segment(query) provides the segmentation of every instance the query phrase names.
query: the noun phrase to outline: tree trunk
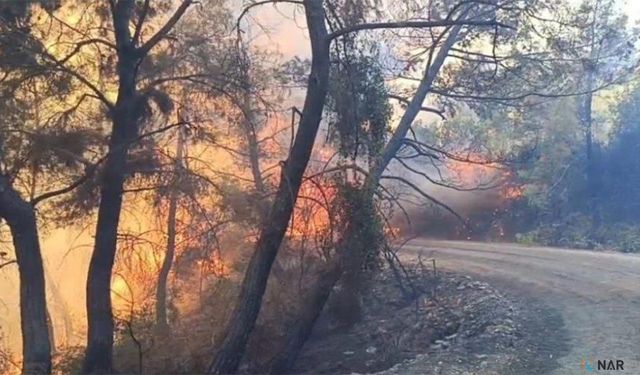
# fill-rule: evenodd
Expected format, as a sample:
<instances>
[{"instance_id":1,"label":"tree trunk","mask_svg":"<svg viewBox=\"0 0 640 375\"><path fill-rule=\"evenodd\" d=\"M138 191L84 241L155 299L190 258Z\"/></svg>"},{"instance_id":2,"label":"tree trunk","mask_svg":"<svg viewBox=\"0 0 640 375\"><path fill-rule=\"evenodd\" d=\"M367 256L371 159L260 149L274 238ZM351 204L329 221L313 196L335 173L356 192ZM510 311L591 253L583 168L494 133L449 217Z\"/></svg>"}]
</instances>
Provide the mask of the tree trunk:
<instances>
[{"instance_id":1,"label":"tree trunk","mask_svg":"<svg viewBox=\"0 0 640 375\"><path fill-rule=\"evenodd\" d=\"M24 201L12 187L6 176L0 176L0 216L6 221L9 226L13 241L19 273L20 285L20 311L23 346L22 350L23 360L22 374L49 374L51 370L51 350L47 319L47 315L44 270L34 209L28 202Z\"/></svg>"},{"instance_id":2,"label":"tree trunk","mask_svg":"<svg viewBox=\"0 0 640 375\"><path fill-rule=\"evenodd\" d=\"M593 19L589 32L589 56L583 64L587 73L584 82L585 94L582 99L579 117L583 127L585 136L585 169L586 185L587 205L592 221L591 239L593 243L597 242L597 238L596 233L599 226L599 219L597 197L595 162L593 152L593 119L592 114L593 96L593 92L596 76L595 76L598 65L598 57L600 52L599 43L596 39L596 29L599 16L600 1L595 1L593 9Z\"/></svg>"},{"instance_id":3,"label":"tree trunk","mask_svg":"<svg viewBox=\"0 0 640 375\"><path fill-rule=\"evenodd\" d=\"M134 84L130 84L126 89L121 89L116 106L112 132L102 178L94 247L90 263L87 284L88 343L84 360L82 373L86 374L95 373L112 373L113 330L114 326L111 299L111 278L115 257L117 242L117 234L123 197L123 188L126 175L126 164L130 143L137 133L137 124L134 117L135 93ZM121 67L121 70L129 69L133 71L133 66Z\"/></svg>"},{"instance_id":4,"label":"tree trunk","mask_svg":"<svg viewBox=\"0 0 640 375\"><path fill-rule=\"evenodd\" d=\"M176 150L176 157L174 165L174 179L172 189L170 193L167 226L167 246L165 256L159 273L156 294L156 323L159 331L164 333L168 330L167 307L167 289L168 277L174 261L176 246L176 219L179 183L182 169L182 161L184 138L183 130L179 128Z\"/></svg>"},{"instance_id":5,"label":"tree trunk","mask_svg":"<svg viewBox=\"0 0 640 375\"><path fill-rule=\"evenodd\" d=\"M427 67L414 95L405 110L391 138L385 147L380 157L378 157L365 181L364 188L372 198L383 173L400 149L407 134L421 109L424 102L447 57L450 50L457 41L462 25L456 25L452 27L443 43L439 48L431 64ZM469 5L459 19L464 20L471 9Z\"/></svg>"},{"instance_id":6,"label":"tree trunk","mask_svg":"<svg viewBox=\"0 0 640 375\"><path fill-rule=\"evenodd\" d=\"M113 372L112 365L113 333L114 324L113 320L110 289L112 270L114 264L117 241L117 232L122 202L122 191L125 178L125 172L128 146L120 125L114 124L114 129L105 165L97 223L94 248L90 263L87 284L87 292L88 342L82 372L84 374Z\"/></svg>"},{"instance_id":7,"label":"tree trunk","mask_svg":"<svg viewBox=\"0 0 640 375\"><path fill-rule=\"evenodd\" d=\"M255 187L258 192L262 194L266 194L266 188L259 163L260 157L259 146L256 133L255 125L256 117L251 104L251 97L247 94L245 97L245 107L244 114L245 118L243 122L246 140L248 148L249 159L251 171Z\"/></svg>"},{"instance_id":8,"label":"tree trunk","mask_svg":"<svg viewBox=\"0 0 640 375\"><path fill-rule=\"evenodd\" d=\"M595 178L595 162L593 152L593 122L592 115L593 91L593 73L590 72L587 76L587 83L586 88L587 92L584 96L582 106L582 114L581 119L585 134L585 159L586 166L585 170L586 178L586 187L588 203L588 207L591 217L594 230L598 227L598 215L597 194Z\"/></svg>"},{"instance_id":9,"label":"tree trunk","mask_svg":"<svg viewBox=\"0 0 640 375\"><path fill-rule=\"evenodd\" d=\"M286 343L279 353L272 359L269 365L268 373L275 375L288 373L293 367L297 358L301 351L304 344L310 337L317 320L324 308L334 287L340 278L342 273L340 262L334 261L324 272L320 274L314 287L305 297L301 305L301 311L297 320L291 324Z\"/></svg>"},{"instance_id":10,"label":"tree trunk","mask_svg":"<svg viewBox=\"0 0 640 375\"><path fill-rule=\"evenodd\" d=\"M98 210L94 247L89 267L86 292L87 296L86 302L88 325L87 345L82 370L83 374L113 373L113 332L114 326L111 299L111 277L116 253L117 235L123 197L123 188L126 175L126 164L130 145L137 135L138 131L137 126L138 100L136 92L136 73L140 57L136 55L131 36L130 23L134 2L130 0L119 0L113 8L113 22L118 55L117 70L119 80L117 101L111 111L112 129L100 187L100 202Z\"/></svg>"},{"instance_id":11,"label":"tree trunk","mask_svg":"<svg viewBox=\"0 0 640 375\"><path fill-rule=\"evenodd\" d=\"M271 374L282 374L290 371L305 342L309 338L316 321L329 298L331 291L342 275L349 274L355 275L359 274L360 262L354 262L352 256L365 253L355 251L351 249L342 249L351 253L348 255L344 253L341 262L345 267L344 271L328 272L328 276L320 280L305 302L305 308L300 317L296 322L282 350L272 360L269 370ZM398 126L381 155L375 163L366 179L363 187L365 196L373 199L375 190L384 171L402 145L402 142L419 112L421 107L451 48L456 42L462 26L458 25L452 27L432 62L427 68L415 94L402 117ZM461 20L467 15L472 7L468 7L461 15Z\"/></svg>"},{"instance_id":12,"label":"tree trunk","mask_svg":"<svg viewBox=\"0 0 640 375\"><path fill-rule=\"evenodd\" d=\"M303 111L289 158L283 164L280 182L272 207L258 239L254 253L249 263L232 317L225 330L226 335L218 352L207 369L208 374L228 374L236 371L244 354L247 342L259 313L269 274L290 220L306 166L309 161L319 126L326 96L329 73L329 46L322 0L306 0L304 3L312 50L312 64Z\"/></svg>"}]
</instances>

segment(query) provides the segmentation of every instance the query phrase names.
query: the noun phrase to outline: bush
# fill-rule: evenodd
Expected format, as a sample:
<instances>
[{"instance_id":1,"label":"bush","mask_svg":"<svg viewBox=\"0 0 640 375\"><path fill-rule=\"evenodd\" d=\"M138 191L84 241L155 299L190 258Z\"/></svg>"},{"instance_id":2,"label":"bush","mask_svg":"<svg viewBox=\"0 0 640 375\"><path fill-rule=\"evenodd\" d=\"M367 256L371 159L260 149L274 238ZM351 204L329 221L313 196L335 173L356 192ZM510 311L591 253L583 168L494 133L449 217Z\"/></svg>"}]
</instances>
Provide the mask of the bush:
<instances>
[{"instance_id":1,"label":"bush","mask_svg":"<svg viewBox=\"0 0 640 375\"><path fill-rule=\"evenodd\" d=\"M640 252L640 226L626 223L603 224L596 231L589 216L582 214L571 214L563 221L550 224L544 224L539 226L534 230L516 235L516 242L524 244L536 244L550 246L557 246L586 249L602 249L626 252Z\"/></svg>"},{"instance_id":2,"label":"bush","mask_svg":"<svg viewBox=\"0 0 640 375\"><path fill-rule=\"evenodd\" d=\"M640 226L636 225L618 223L605 226L601 228L598 234L601 239L602 244L607 248L614 250L630 253L633 252L640 252Z\"/></svg>"},{"instance_id":3,"label":"bush","mask_svg":"<svg viewBox=\"0 0 640 375\"><path fill-rule=\"evenodd\" d=\"M521 234L516 234L516 240L521 243L530 244L537 244L551 246L559 246L585 249L594 248L594 243L591 236L593 226L590 217L577 213L568 215L561 221L548 224L541 224L534 230Z\"/></svg>"}]
</instances>

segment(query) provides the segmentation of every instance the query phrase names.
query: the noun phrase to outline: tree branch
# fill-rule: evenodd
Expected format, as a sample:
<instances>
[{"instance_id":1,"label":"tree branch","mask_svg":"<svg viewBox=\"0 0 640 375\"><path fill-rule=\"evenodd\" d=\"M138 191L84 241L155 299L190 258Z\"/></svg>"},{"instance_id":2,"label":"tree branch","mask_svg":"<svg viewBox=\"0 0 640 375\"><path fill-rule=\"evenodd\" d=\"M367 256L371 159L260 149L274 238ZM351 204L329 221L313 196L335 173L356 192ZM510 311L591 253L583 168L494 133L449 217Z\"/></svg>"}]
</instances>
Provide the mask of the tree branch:
<instances>
[{"instance_id":1,"label":"tree branch","mask_svg":"<svg viewBox=\"0 0 640 375\"><path fill-rule=\"evenodd\" d=\"M142 30L143 24L146 18L149 7L150 0L145 0L144 4L137 23L135 28L133 38L132 36L133 45L136 45L140 37Z\"/></svg>"},{"instance_id":2,"label":"tree branch","mask_svg":"<svg viewBox=\"0 0 640 375\"><path fill-rule=\"evenodd\" d=\"M47 199L60 195L65 194L72 191L90 179L95 173L97 169L98 163L87 167L84 174L69 185L63 188L62 188L44 193L34 198L30 202L30 204L35 207L39 203Z\"/></svg>"},{"instance_id":3,"label":"tree branch","mask_svg":"<svg viewBox=\"0 0 640 375\"><path fill-rule=\"evenodd\" d=\"M18 262L15 260L11 260L3 263L0 263L0 269L1 269L6 266L16 263Z\"/></svg>"},{"instance_id":4,"label":"tree branch","mask_svg":"<svg viewBox=\"0 0 640 375\"><path fill-rule=\"evenodd\" d=\"M303 1L297 0L265 0L263 1L258 1L248 5L244 8L240 14L237 19L235 28L238 30L240 29L240 23L242 19L252 8L263 5L271 3L275 4L278 3L290 3L294 4L303 5Z\"/></svg>"},{"instance_id":5,"label":"tree branch","mask_svg":"<svg viewBox=\"0 0 640 375\"><path fill-rule=\"evenodd\" d=\"M466 20L450 20L428 21L406 21L392 22L370 23L355 25L338 30L328 35L328 39L332 40L341 36L351 33L364 30L387 29L414 28L426 28L445 27L457 25L480 26L485 26L509 28L511 29L514 27L495 21L497 20L481 21Z\"/></svg>"},{"instance_id":6,"label":"tree branch","mask_svg":"<svg viewBox=\"0 0 640 375\"><path fill-rule=\"evenodd\" d=\"M184 14L188 8L193 2L193 0L183 0L172 16L169 19L153 36L142 45L136 49L136 53L140 56L144 56L171 31L171 30Z\"/></svg>"},{"instance_id":7,"label":"tree branch","mask_svg":"<svg viewBox=\"0 0 640 375\"><path fill-rule=\"evenodd\" d=\"M401 177L388 175L382 175L381 179L395 180L400 182L408 186L422 196L438 206L444 209L450 213L454 216L466 227L467 225L466 221L456 212L450 207L444 203L433 197L425 192L416 185L409 181Z\"/></svg>"},{"instance_id":8,"label":"tree branch","mask_svg":"<svg viewBox=\"0 0 640 375\"><path fill-rule=\"evenodd\" d=\"M98 38L93 38L78 42L75 47L73 51L60 60L59 61L60 64L64 64L70 59L74 56L85 46L92 44L102 44L115 50L118 48L114 44L106 40Z\"/></svg>"},{"instance_id":9,"label":"tree branch","mask_svg":"<svg viewBox=\"0 0 640 375\"><path fill-rule=\"evenodd\" d=\"M420 111L428 112L433 113L439 116L442 120L446 120L445 114L444 116L445 111L437 108L421 106ZM388 94L389 99L394 99L402 103L409 105L412 102L408 99L394 94Z\"/></svg>"}]
</instances>

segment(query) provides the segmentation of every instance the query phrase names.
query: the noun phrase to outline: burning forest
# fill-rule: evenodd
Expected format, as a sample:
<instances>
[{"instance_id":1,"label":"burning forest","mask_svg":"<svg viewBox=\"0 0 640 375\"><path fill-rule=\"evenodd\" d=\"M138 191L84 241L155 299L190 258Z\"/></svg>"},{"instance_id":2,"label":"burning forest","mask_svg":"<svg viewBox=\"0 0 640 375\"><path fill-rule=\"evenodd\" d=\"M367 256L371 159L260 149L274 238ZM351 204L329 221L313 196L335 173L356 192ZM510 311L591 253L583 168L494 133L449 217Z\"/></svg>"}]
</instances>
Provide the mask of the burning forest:
<instances>
[{"instance_id":1,"label":"burning forest","mask_svg":"<svg viewBox=\"0 0 640 375\"><path fill-rule=\"evenodd\" d=\"M375 373L438 349L444 357L455 337L479 337L455 309L479 309L475 319L503 319L512 330L490 342L497 350L516 338L517 309L486 284L470 282L437 258L406 250L415 238L578 248L600 251L640 252L640 217L634 203L640 199L640 163L635 155L640 141L637 30L627 8L614 0L463 0L393 2L382 0L138 0L0 1L0 374L92 374Z\"/></svg>"}]
</instances>

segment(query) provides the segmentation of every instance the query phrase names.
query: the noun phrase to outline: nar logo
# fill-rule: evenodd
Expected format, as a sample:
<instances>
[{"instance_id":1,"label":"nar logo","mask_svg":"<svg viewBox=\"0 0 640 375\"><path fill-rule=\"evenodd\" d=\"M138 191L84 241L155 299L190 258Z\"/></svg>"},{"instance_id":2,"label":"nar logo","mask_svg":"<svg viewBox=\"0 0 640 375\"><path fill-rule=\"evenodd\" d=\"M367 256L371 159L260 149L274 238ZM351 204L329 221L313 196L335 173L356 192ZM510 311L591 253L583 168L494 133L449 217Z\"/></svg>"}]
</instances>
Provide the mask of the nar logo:
<instances>
[{"instance_id":1,"label":"nar logo","mask_svg":"<svg viewBox=\"0 0 640 375\"><path fill-rule=\"evenodd\" d=\"M607 359L594 361L592 357L589 357L589 359L582 358L580 366L583 370L591 372L595 370L601 371L599 370L610 371L610 370L617 371L624 371L624 360L617 360Z\"/></svg>"}]
</instances>

